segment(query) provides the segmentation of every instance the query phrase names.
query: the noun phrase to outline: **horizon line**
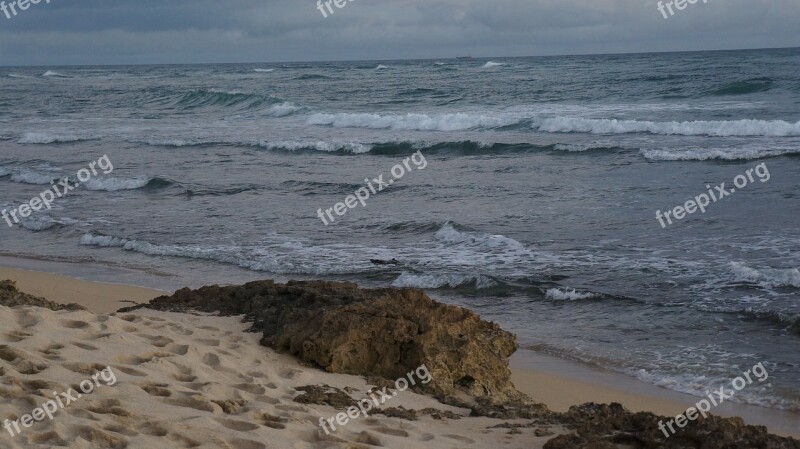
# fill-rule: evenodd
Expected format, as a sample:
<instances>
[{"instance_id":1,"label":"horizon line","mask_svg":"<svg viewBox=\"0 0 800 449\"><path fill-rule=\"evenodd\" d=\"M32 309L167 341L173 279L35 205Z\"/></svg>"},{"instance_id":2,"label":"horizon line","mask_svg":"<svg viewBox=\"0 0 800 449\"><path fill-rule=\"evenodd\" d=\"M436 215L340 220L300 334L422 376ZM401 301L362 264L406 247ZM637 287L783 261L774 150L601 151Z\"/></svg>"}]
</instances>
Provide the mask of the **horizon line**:
<instances>
[{"instance_id":1,"label":"horizon line","mask_svg":"<svg viewBox=\"0 0 800 449\"><path fill-rule=\"evenodd\" d=\"M453 56L437 58L411 58L389 59L354 59L350 60L284 61L228 62L203 62L181 63L144 63L122 64L67 64L45 65L0 65L0 67L13 67L17 68L34 67L109 67L132 66L180 66L203 65L237 65L260 64L287 64L310 63L341 63L366 62L413 61L452 60L466 57L477 60L484 59L556 58L561 57L617 56L622 55L675 54L687 53L730 52L765 50L781 50L800 49L800 45L790 47L772 47L728 49L687 50L681 51L658 51L606 53L585 53L550 55L504 56Z\"/></svg>"}]
</instances>

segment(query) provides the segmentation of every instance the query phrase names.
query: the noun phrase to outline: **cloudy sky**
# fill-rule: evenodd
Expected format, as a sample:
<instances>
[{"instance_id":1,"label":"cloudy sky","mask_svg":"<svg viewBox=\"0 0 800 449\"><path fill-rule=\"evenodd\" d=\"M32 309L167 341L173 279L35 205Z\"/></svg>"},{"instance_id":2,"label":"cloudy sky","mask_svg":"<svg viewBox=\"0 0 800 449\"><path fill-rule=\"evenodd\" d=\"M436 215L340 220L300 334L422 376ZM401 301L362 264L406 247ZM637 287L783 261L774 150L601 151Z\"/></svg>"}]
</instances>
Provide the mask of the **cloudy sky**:
<instances>
[{"instance_id":1,"label":"cloudy sky","mask_svg":"<svg viewBox=\"0 0 800 449\"><path fill-rule=\"evenodd\" d=\"M36 65L307 61L375 59L438 58L469 55L486 57L784 47L800 46L800 0L701 0L665 20L657 8L657 0L353 0L326 19L317 8L316 0L79 0L44 0L10 19L0 12L0 65Z\"/></svg>"}]
</instances>

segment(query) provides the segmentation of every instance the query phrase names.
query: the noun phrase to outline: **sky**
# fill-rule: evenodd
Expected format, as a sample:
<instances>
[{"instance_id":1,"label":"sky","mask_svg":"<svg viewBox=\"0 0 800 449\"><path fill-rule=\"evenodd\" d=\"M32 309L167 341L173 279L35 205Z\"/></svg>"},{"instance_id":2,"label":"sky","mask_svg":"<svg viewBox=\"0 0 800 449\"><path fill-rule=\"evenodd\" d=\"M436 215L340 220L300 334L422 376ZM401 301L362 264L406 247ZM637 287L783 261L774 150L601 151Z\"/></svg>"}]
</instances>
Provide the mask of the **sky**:
<instances>
[{"instance_id":1,"label":"sky","mask_svg":"<svg viewBox=\"0 0 800 449\"><path fill-rule=\"evenodd\" d=\"M45 65L211 63L368 60L448 58L458 56L491 57L795 47L800 46L800 0L704 0L698 0L665 19L655 0L351 0L324 17L315 0L48 0L43 0L24 11L17 9L10 19L0 11L0 66Z\"/></svg>"}]
</instances>

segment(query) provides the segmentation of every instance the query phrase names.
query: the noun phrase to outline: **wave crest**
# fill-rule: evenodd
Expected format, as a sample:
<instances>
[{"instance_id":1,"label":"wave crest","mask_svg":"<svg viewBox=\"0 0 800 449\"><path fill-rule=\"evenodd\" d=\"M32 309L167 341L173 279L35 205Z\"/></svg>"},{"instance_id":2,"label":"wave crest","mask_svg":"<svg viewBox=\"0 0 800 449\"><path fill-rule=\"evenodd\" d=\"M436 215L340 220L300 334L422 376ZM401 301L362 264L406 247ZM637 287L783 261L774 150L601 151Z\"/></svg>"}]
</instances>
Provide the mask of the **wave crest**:
<instances>
[{"instance_id":1,"label":"wave crest","mask_svg":"<svg viewBox=\"0 0 800 449\"><path fill-rule=\"evenodd\" d=\"M783 137L794 136L800 136L800 121L792 123L781 120L774 120L770 121L749 119L730 121L657 122L647 121L606 119L593 119L570 117L556 117L534 121L533 128L541 132L558 133L624 134L631 133L644 133L664 135L705 136L721 137L736 136L742 137L755 136Z\"/></svg>"},{"instance_id":2,"label":"wave crest","mask_svg":"<svg viewBox=\"0 0 800 449\"><path fill-rule=\"evenodd\" d=\"M779 269L771 268L754 269L737 262L731 262L730 265L731 270L737 279L749 282L754 282L764 287L793 287L800 288L800 271L796 268Z\"/></svg>"},{"instance_id":3,"label":"wave crest","mask_svg":"<svg viewBox=\"0 0 800 449\"><path fill-rule=\"evenodd\" d=\"M142 177L130 178L94 178L82 183L88 190L97 191L107 191L132 190L141 188L147 186L152 180L151 178L143 176Z\"/></svg>"}]
</instances>

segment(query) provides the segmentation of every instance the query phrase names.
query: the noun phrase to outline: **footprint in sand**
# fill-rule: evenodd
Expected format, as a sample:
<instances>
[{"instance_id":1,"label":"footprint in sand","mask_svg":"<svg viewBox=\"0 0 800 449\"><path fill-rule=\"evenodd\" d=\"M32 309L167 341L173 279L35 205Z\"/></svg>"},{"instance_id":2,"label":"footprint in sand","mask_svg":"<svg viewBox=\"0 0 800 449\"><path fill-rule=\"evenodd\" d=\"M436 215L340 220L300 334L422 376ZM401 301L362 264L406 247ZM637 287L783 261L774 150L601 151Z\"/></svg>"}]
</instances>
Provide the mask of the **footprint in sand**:
<instances>
[{"instance_id":1,"label":"footprint in sand","mask_svg":"<svg viewBox=\"0 0 800 449\"><path fill-rule=\"evenodd\" d=\"M126 355L115 357L116 362L128 365L141 365L152 362L157 359L171 357L175 356L172 353L158 352L155 353L146 354L138 355Z\"/></svg>"},{"instance_id":2,"label":"footprint in sand","mask_svg":"<svg viewBox=\"0 0 800 449\"><path fill-rule=\"evenodd\" d=\"M131 368L115 366L113 370L117 370L125 374L136 377L145 377L149 376L145 373Z\"/></svg>"},{"instance_id":3,"label":"footprint in sand","mask_svg":"<svg viewBox=\"0 0 800 449\"><path fill-rule=\"evenodd\" d=\"M107 368L106 366L100 364L94 363L66 363L61 366L66 369L85 376L89 376L101 371Z\"/></svg>"},{"instance_id":4,"label":"footprint in sand","mask_svg":"<svg viewBox=\"0 0 800 449\"><path fill-rule=\"evenodd\" d=\"M98 350L99 348L89 344L76 342L71 343L77 347L85 350L92 351Z\"/></svg>"},{"instance_id":5,"label":"footprint in sand","mask_svg":"<svg viewBox=\"0 0 800 449\"><path fill-rule=\"evenodd\" d=\"M152 436L157 437L163 437L169 434L169 431L164 427L158 424L149 422L140 425L135 428L143 434Z\"/></svg>"},{"instance_id":6,"label":"footprint in sand","mask_svg":"<svg viewBox=\"0 0 800 449\"><path fill-rule=\"evenodd\" d=\"M259 422L261 425L275 429L281 430L286 428L285 424L289 419L276 416L266 413L259 413L257 412L252 415L255 421Z\"/></svg>"},{"instance_id":7,"label":"footprint in sand","mask_svg":"<svg viewBox=\"0 0 800 449\"><path fill-rule=\"evenodd\" d=\"M70 433L72 433L71 440L73 441L77 441L81 438L91 443L91 447L107 449L125 449L129 444L126 438L118 437L111 434L89 426L79 426L72 429Z\"/></svg>"},{"instance_id":8,"label":"footprint in sand","mask_svg":"<svg viewBox=\"0 0 800 449\"><path fill-rule=\"evenodd\" d=\"M301 374L301 371L290 368L282 368L279 373L279 376L283 378L284 379L291 380L295 378L297 374Z\"/></svg>"},{"instance_id":9,"label":"footprint in sand","mask_svg":"<svg viewBox=\"0 0 800 449\"><path fill-rule=\"evenodd\" d=\"M383 447L383 443L381 441L377 436L365 431L360 432L354 441L357 443L365 444L379 447Z\"/></svg>"},{"instance_id":10,"label":"footprint in sand","mask_svg":"<svg viewBox=\"0 0 800 449\"><path fill-rule=\"evenodd\" d=\"M109 424L111 425L104 426L103 429L112 432L120 434L129 437L134 437L140 434L133 430L123 426L114 424Z\"/></svg>"},{"instance_id":11,"label":"footprint in sand","mask_svg":"<svg viewBox=\"0 0 800 449\"><path fill-rule=\"evenodd\" d=\"M170 344L163 348L164 349L177 355L185 355L188 353L189 347L188 345L174 344Z\"/></svg>"},{"instance_id":12,"label":"footprint in sand","mask_svg":"<svg viewBox=\"0 0 800 449\"><path fill-rule=\"evenodd\" d=\"M34 335L26 332L13 330L5 334L5 338L8 342L13 343L17 343L33 336Z\"/></svg>"},{"instance_id":13,"label":"footprint in sand","mask_svg":"<svg viewBox=\"0 0 800 449\"><path fill-rule=\"evenodd\" d=\"M409 433L403 430L398 429L394 429L387 427L375 427L371 429L374 430L373 431L387 435L399 437L409 437Z\"/></svg>"},{"instance_id":14,"label":"footprint in sand","mask_svg":"<svg viewBox=\"0 0 800 449\"><path fill-rule=\"evenodd\" d=\"M251 440L237 439L233 439L228 442L231 447L235 449L266 449L267 446L262 443L255 441Z\"/></svg>"},{"instance_id":15,"label":"footprint in sand","mask_svg":"<svg viewBox=\"0 0 800 449\"><path fill-rule=\"evenodd\" d=\"M240 384L233 385L234 388L256 395L261 395L265 393L266 389L259 385L242 383Z\"/></svg>"},{"instance_id":16,"label":"footprint in sand","mask_svg":"<svg viewBox=\"0 0 800 449\"><path fill-rule=\"evenodd\" d=\"M242 432L249 432L258 429L259 425L253 423L241 421L230 420L226 419L217 418L214 420L226 428Z\"/></svg>"},{"instance_id":17,"label":"footprint in sand","mask_svg":"<svg viewBox=\"0 0 800 449\"><path fill-rule=\"evenodd\" d=\"M220 340L216 339L197 339L196 341L206 346L216 347L220 346Z\"/></svg>"},{"instance_id":18,"label":"footprint in sand","mask_svg":"<svg viewBox=\"0 0 800 449\"><path fill-rule=\"evenodd\" d=\"M202 359L203 363L214 368L216 368L220 366L220 361L219 357L215 354L211 353L208 353L204 355Z\"/></svg>"},{"instance_id":19,"label":"footprint in sand","mask_svg":"<svg viewBox=\"0 0 800 449\"><path fill-rule=\"evenodd\" d=\"M30 439L33 443L49 447L67 447L68 443L55 431L50 431L42 433L36 434Z\"/></svg>"},{"instance_id":20,"label":"footprint in sand","mask_svg":"<svg viewBox=\"0 0 800 449\"><path fill-rule=\"evenodd\" d=\"M90 324L84 321L76 320L60 320L59 323L61 326L70 329L85 329L91 326Z\"/></svg>"},{"instance_id":21,"label":"footprint in sand","mask_svg":"<svg viewBox=\"0 0 800 449\"><path fill-rule=\"evenodd\" d=\"M469 438L457 435L447 434L442 436L467 444L471 444L475 443L475 441Z\"/></svg>"},{"instance_id":22,"label":"footprint in sand","mask_svg":"<svg viewBox=\"0 0 800 449\"><path fill-rule=\"evenodd\" d=\"M39 315L32 312L28 310L22 310L17 313L17 321L18 325L22 328L30 328L35 326L40 323L42 319Z\"/></svg>"},{"instance_id":23,"label":"footprint in sand","mask_svg":"<svg viewBox=\"0 0 800 449\"><path fill-rule=\"evenodd\" d=\"M15 370L21 374L28 375L37 374L47 369L49 367L44 364L38 364L30 361L31 357L25 352L11 348L10 346L4 345L0 347L0 360L4 361L12 365Z\"/></svg>"},{"instance_id":24,"label":"footprint in sand","mask_svg":"<svg viewBox=\"0 0 800 449\"><path fill-rule=\"evenodd\" d=\"M164 403L174 406L187 408L214 413L220 407L199 395L198 396L179 398L168 398L164 399Z\"/></svg>"},{"instance_id":25,"label":"footprint in sand","mask_svg":"<svg viewBox=\"0 0 800 449\"><path fill-rule=\"evenodd\" d=\"M149 340L151 345L161 348L165 347L170 344L174 343L174 340L166 337L139 333L135 335Z\"/></svg>"},{"instance_id":26,"label":"footprint in sand","mask_svg":"<svg viewBox=\"0 0 800 449\"><path fill-rule=\"evenodd\" d=\"M145 383L137 385L151 396L165 397L169 397L173 394L169 388L169 384L157 383Z\"/></svg>"}]
</instances>

